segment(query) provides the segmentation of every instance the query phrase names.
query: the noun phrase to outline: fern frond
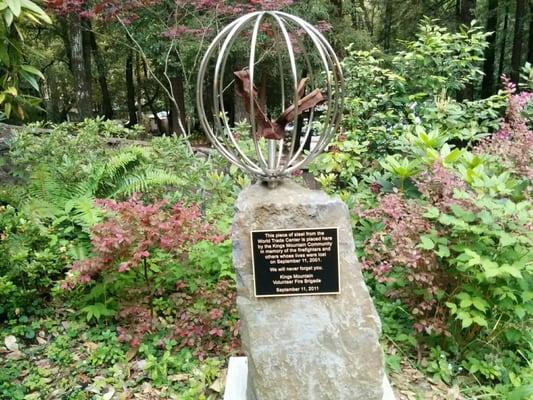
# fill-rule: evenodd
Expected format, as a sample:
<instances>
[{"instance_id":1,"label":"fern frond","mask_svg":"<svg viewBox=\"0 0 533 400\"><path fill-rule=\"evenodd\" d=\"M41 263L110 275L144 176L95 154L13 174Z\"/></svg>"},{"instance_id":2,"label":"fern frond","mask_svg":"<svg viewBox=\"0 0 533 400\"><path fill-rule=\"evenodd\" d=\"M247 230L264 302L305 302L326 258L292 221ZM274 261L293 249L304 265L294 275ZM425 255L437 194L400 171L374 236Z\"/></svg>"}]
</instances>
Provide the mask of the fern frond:
<instances>
[{"instance_id":1,"label":"fern frond","mask_svg":"<svg viewBox=\"0 0 533 400\"><path fill-rule=\"evenodd\" d=\"M83 228L87 230L87 229L101 221L103 213L99 208L94 206L94 199L91 195L91 197L87 197L75 198L68 201L65 207L65 212L72 215L74 221Z\"/></svg>"},{"instance_id":2,"label":"fern frond","mask_svg":"<svg viewBox=\"0 0 533 400\"><path fill-rule=\"evenodd\" d=\"M105 172L105 165L94 165L96 166L91 166L89 176L85 179L76 185L73 190L74 197L95 197L96 193L101 185L102 183Z\"/></svg>"},{"instance_id":3,"label":"fern frond","mask_svg":"<svg viewBox=\"0 0 533 400\"><path fill-rule=\"evenodd\" d=\"M38 221L45 219L52 219L56 217L61 214L63 210L55 206L51 203L41 199L30 199L22 204L25 215L29 216L32 221L38 224Z\"/></svg>"},{"instance_id":4,"label":"fern frond","mask_svg":"<svg viewBox=\"0 0 533 400\"><path fill-rule=\"evenodd\" d=\"M149 159L150 152L146 149L138 147L128 147L130 148L121 149L121 151L110 158L105 164L103 173L95 193L98 197L109 197L124 180L127 177L136 173L137 169Z\"/></svg>"},{"instance_id":5,"label":"fern frond","mask_svg":"<svg viewBox=\"0 0 533 400\"><path fill-rule=\"evenodd\" d=\"M150 151L144 148L138 147L130 147L122 149L118 154L113 155L110 159L106 161L105 170L106 168L106 176L108 179L112 179L121 173L130 170L141 163L148 160L150 156Z\"/></svg>"},{"instance_id":6,"label":"fern frond","mask_svg":"<svg viewBox=\"0 0 533 400\"><path fill-rule=\"evenodd\" d=\"M151 168L126 177L116 189L112 196L129 196L137 192L146 192L152 188L164 186L180 186L185 183L184 179L172 173L163 170Z\"/></svg>"},{"instance_id":7,"label":"fern frond","mask_svg":"<svg viewBox=\"0 0 533 400\"><path fill-rule=\"evenodd\" d=\"M62 183L60 177L54 176L52 174L47 166L43 165L35 169L31 176L29 181L28 192L29 198L48 203L52 206L58 208L63 208L65 203L72 195L72 193L67 186Z\"/></svg>"}]
</instances>

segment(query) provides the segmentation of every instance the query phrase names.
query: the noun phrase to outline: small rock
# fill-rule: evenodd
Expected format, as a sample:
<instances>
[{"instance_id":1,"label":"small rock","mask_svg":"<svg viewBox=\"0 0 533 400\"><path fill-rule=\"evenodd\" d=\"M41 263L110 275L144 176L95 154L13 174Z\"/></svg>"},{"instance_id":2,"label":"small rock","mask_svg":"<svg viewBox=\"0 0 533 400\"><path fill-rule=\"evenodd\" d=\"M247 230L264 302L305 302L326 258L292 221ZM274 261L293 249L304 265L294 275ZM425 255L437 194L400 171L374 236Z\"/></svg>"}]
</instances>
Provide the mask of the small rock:
<instances>
[{"instance_id":1,"label":"small rock","mask_svg":"<svg viewBox=\"0 0 533 400\"><path fill-rule=\"evenodd\" d=\"M43 338L39 336L38 335L36 339L39 345L43 345L47 344L47 341Z\"/></svg>"},{"instance_id":2,"label":"small rock","mask_svg":"<svg viewBox=\"0 0 533 400\"><path fill-rule=\"evenodd\" d=\"M132 367L133 369L142 371L146 369L147 361L145 360L139 360L134 362Z\"/></svg>"},{"instance_id":3,"label":"small rock","mask_svg":"<svg viewBox=\"0 0 533 400\"><path fill-rule=\"evenodd\" d=\"M5 345L8 350L12 352L18 351L19 349L16 337L12 335L8 335L4 340Z\"/></svg>"}]
</instances>

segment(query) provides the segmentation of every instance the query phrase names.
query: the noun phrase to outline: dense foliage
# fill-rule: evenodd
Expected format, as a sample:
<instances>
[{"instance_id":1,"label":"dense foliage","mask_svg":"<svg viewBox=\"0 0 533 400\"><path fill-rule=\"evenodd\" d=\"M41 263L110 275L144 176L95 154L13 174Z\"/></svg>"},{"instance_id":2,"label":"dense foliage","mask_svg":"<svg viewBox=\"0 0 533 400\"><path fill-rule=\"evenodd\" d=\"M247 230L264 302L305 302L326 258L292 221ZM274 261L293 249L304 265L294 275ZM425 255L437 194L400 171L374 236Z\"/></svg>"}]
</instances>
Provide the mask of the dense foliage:
<instances>
[{"instance_id":1,"label":"dense foliage","mask_svg":"<svg viewBox=\"0 0 533 400\"><path fill-rule=\"evenodd\" d=\"M124 383L124 394L135 389L142 379L149 378L151 395L165 396L177 392L186 399L213 398L221 389L222 370L226 355L239 351L238 324L235 311L229 240L225 240L229 219L228 211L238 189L236 182L246 185L249 180L233 171L220 169L222 164L216 155L195 155L188 142L174 137L156 138L149 142L137 141L139 131L122 128L116 123L87 120L79 124L63 124L48 130L32 126L14 135L10 142L10 152L2 159L10 172L9 179L0 189L0 319L6 325L1 338L10 344L5 361L0 363L0 398L15 399L49 397L87 398L84 388L101 373L113 373L112 388ZM142 368L132 370L139 377L127 384L109 368L136 357ZM27 375L22 375L31 359L37 359L40 367ZM96 381L91 389L103 394L111 392ZM61 321L47 319L48 312L60 315ZM32 355L20 352L25 346L33 346ZM75 382L68 378L71 373L77 376Z\"/></svg>"},{"instance_id":2,"label":"dense foliage","mask_svg":"<svg viewBox=\"0 0 533 400\"><path fill-rule=\"evenodd\" d=\"M383 325L383 343L392 380L401 388L408 365L426 373L445 388L441 394L419 391L420 398L475 398L528 399L533 392L531 316L533 312L531 166L533 147L531 69L526 66L520 88L504 76L499 93L475 100L467 92L482 79L482 61L491 45L489 37L475 23L453 31L425 18L410 41L404 41L393 55L371 46L371 36L354 27L374 24L367 2L340 2L347 8L323 26L337 46L360 39L346 49L342 63L346 78L346 107L340 133L310 169L325 190L340 196L351 208L358 255ZM149 137L142 127L125 128L119 123L98 118L76 123L28 125L9 138L7 151L0 147L0 171L6 179L0 185L0 399L68 398L81 399L123 397L201 399L220 399L227 357L240 352L229 227L235 196L251 180L228 165L208 148L193 148L190 141L178 136ZM181 81L185 110L192 110L193 76L198 54L221 22L250 9L232 1L213 11L214 1L166 3L154 12L154 3L136 3L120 8L118 3L49 2L59 23L75 37L77 28L89 21L118 21L121 31L109 23L109 35L127 35L128 50L111 50L128 60L126 69L136 70L140 108L156 109L165 103L160 77ZM333 3L312 2L308 15L318 23L340 8ZM302 13L302 4L290 1L260 2L253 6L288 7ZM68 93L52 95L53 82L45 88L60 107L73 108ZM180 75L168 74L169 53L177 56ZM62 69L54 64L46 74L48 79ZM352 24L343 12L359 20Z\"/></svg>"},{"instance_id":3,"label":"dense foliage","mask_svg":"<svg viewBox=\"0 0 533 400\"><path fill-rule=\"evenodd\" d=\"M480 73L476 66L486 39L475 29L454 35L424 22L417 39L391 60L385 60L375 53L352 51L344 60L348 81L348 106L351 111L345 120L344 130L326 153L314 165L320 180L330 191L338 193L354 207L355 231L359 239L359 253L385 321L384 334L404 352L416 351L419 357L428 357L422 364L437 377L449 383L464 371L479 382L496 385L486 393L505 395L515 391L519 399L531 395L531 334L532 296L533 292L531 174L533 139L531 115L533 94L526 91L518 93L515 85L504 77L502 92L483 101L455 100L449 95L463 88ZM420 64L427 58L432 61L421 69ZM412 71L418 71L414 81Z\"/></svg>"}]
</instances>

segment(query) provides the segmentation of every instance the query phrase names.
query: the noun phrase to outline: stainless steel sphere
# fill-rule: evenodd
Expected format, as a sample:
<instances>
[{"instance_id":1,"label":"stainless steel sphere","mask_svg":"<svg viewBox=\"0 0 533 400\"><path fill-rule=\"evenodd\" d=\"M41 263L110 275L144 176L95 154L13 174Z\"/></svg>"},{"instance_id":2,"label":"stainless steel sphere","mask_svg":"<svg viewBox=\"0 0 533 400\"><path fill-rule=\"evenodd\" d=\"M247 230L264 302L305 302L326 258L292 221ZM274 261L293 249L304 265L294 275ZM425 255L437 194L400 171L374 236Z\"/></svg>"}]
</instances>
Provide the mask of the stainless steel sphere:
<instances>
[{"instance_id":1,"label":"stainless steel sphere","mask_svg":"<svg viewBox=\"0 0 533 400\"><path fill-rule=\"evenodd\" d=\"M262 11L244 15L225 27L216 37L208 48L200 66L197 83L197 105L201 125L214 146L220 153L237 166L264 181L272 182L283 179L303 167L324 150L338 127L342 111L343 95L343 80L339 62L331 46L319 31L301 18L279 11ZM241 99L247 119L240 124L235 121L231 124L227 106L236 92ZM229 57L232 53L242 55L238 59ZM233 71L228 71L227 65L230 58ZM242 59L243 52L248 55ZM261 91L257 88L260 81Z\"/></svg>"}]
</instances>

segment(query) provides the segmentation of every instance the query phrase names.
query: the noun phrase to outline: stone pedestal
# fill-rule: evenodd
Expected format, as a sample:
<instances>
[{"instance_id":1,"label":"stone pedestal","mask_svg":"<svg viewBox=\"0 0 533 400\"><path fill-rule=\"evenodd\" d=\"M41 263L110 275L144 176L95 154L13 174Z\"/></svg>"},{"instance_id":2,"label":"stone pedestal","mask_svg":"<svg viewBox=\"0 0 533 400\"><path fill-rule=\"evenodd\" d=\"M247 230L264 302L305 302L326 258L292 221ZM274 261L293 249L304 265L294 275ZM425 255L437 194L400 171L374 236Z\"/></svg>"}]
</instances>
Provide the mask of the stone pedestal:
<instances>
[{"instance_id":1,"label":"stone pedestal","mask_svg":"<svg viewBox=\"0 0 533 400\"><path fill-rule=\"evenodd\" d=\"M238 296L237 303L242 324L241 331L243 347L248 359L248 400L382 400L384 372L382 351L378 342L380 322L363 280L355 254L349 214L343 202L320 191L311 191L291 182L284 182L274 189L258 184L245 188L238 198L232 233L234 263L236 271ZM268 230L339 227L339 241L340 294L267 298L255 298L254 293L250 231L255 230Z\"/></svg>"}]
</instances>

